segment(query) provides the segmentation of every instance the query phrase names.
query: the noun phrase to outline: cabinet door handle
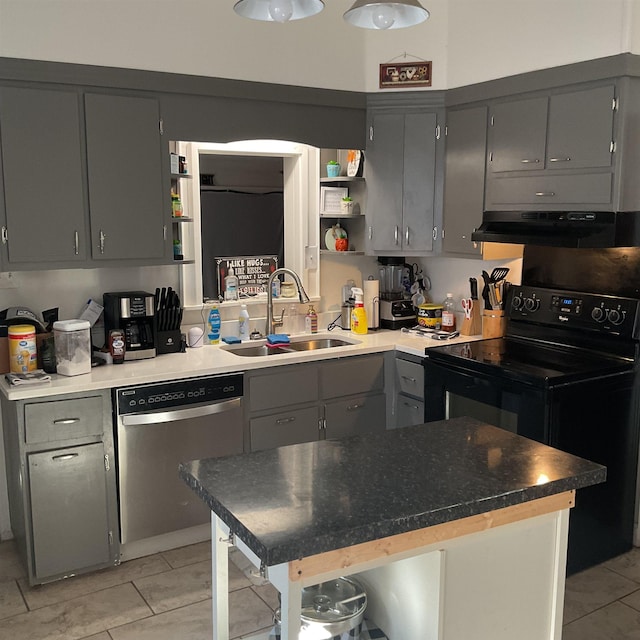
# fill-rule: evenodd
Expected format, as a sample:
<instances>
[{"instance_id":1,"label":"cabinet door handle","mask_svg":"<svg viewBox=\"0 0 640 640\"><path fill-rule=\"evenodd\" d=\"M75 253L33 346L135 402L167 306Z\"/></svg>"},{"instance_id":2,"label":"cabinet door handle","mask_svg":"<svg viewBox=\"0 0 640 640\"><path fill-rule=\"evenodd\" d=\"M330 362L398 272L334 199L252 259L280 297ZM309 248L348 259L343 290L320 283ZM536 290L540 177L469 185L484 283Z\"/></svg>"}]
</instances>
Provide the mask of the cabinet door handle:
<instances>
[{"instance_id":1,"label":"cabinet door handle","mask_svg":"<svg viewBox=\"0 0 640 640\"><path fill-rule=\"evenodd\" d=\"M67 461L76 457L78 457L79 453L70 453L68 454L62 454L54 456L52 456L52 460L55 460L61 462Z\"/></svg>"},{"instance_id":2,"label":"cabinet door handle","mask_svg":"<svg viewBox=\"0 0 640 640\"><path fill-rule=\"evenodd\" d=\"M397 246L399 243L399 229L398 225L396 225L394 231L394 242Z\"/></svg>"},{"instance_id":3,"label":"cabinet door handle","mask_svg":"<svg viewBox=\"0 0 640 640\"><path fill-rule=\"evenodd\" d=\"M559 158L554 157L549 159L549 162L557 163L560 162L569 162L571 161L571 157Z\"/></svg>"},{"instance_id":4,"label":"cabinet door handle","mask_svg":"<svg viewBox=\"0 0 640 640\"><path fill-rule=\"evenodd\" d=\"M520 162L524 164L528 164L530 163L534 164L536 163L540 163L540 160L538 159L522 159Z\"/></svg>"},{"instance_id":5,"label":"cabinet door handle","mask_svg":"<svg viewBox=\"0 0 640 640\"><path fill-rule=\"evenodd\" d=\"M163 240L166 241L167 237L167 225L163 225Z\"/></svg>"},{"instance_id":6,"label":"cabinet door handle","mask_svg":"<svg viewBox=\"0 0 640 640\"><path fill-rule=\"evenodd\" d=\"M79 236L77 230L74 233L74 251L75 255L79 255Z\"/></svg>"},{"instance_id":7,"label":"cabinet door handle","mask_svg":"<svg viewBox=\"0 0 640 640\"><path fill-rule=\"evenodd\" d=\"M347 407L347 411L355 411L362 408L364 406L361 404L355 403L357 404L350 405Z\"/></svg>"},{"instance_id":8,"label":"cabinet door handle","mask_svg":"<svg viewBox=\"0 0 640 640\"><path fill-rule=\"evenodd\" d=\"M297 419L293 416L286 418L281 418L276 420L276 424L287 424L295 421Z\"/></svg>"},{"instance_id":9,"label":"cabinet door handle","mask_svg":"<svg viewBox=\"0 0 640 640\"><path fill-rule=\"evenodd\" d=\"M57 419L53 421L54 426L55 425L60 424L73 424L79 422L80 422L80 418L67 418L65 419Z\"/></svg>"},{"instance_id":10,"label":"cabinet door handle","mask_svg":"<svg viewBox=\"0 0 640 640\"><path fill-rule=\"evenodd\" d=\"M374 140L374 128L375 127L371 126L369 128L369 140L372 141Z\"/></svg>"},{"instance_id":11,"label":"cabinet door handle","mask_svg":"<svg viewBox=\"0 0 640 640\"><path fill-rule=\"evenodd\" d=\"M373 228L374 227L370 226L368 228L368 239L371 240L372 240L373 236Z\"/></svg>"},{"instance_id":12,"label":"cabinet door handle","mask_svg":"<svg viewBox=\"0 0 640 640\"><path fill-rule=\"evenodd\" d=\"M106 236L102 230L100 230L99 233L99 249L101 254L104 254L105 240Z\"/></svg>"},{"instance_id":13,"label":"cabinet door handle","mask_svg":"<svg viewBox=\"0 0 640 640\"><path fill-rule=\"evenodd\" d=\"M2 226L1 233L1 239L3 244L7 244L8 239L7 228L6 226Z\"/></svg>"},{"instance_id":14,"label":"cabinet door handle","mask_svg":"<svg viewBox=\"0 0 640 640\"><path fill-rule=\"evenodd\" d=\"M410 243L410 230L409 226L406 227L405 236L405 241L408 246Z\"/></svg>"},{"instance_id":15,"label":"cabinet door handle","mask_svg":"<svg viewBox=\"0 0 640 640\"><path fill-rule=\"evenodd\" d=\"M106 454L104 456L104 465L105 469L107 472L110 471L110 461L109 456L110 455Z\"/></svg>"},{"instance_id":16,"label":"cabinet door handle","mask_svg":"<svg viewBox=\"0 0 640 640\"><path fill-rule=\"evenodd\" d=\"M555 196L555 192L549 191L551 192L536 192L535 195L537 197L553 197Z\"/></svg>"}]
</instances>

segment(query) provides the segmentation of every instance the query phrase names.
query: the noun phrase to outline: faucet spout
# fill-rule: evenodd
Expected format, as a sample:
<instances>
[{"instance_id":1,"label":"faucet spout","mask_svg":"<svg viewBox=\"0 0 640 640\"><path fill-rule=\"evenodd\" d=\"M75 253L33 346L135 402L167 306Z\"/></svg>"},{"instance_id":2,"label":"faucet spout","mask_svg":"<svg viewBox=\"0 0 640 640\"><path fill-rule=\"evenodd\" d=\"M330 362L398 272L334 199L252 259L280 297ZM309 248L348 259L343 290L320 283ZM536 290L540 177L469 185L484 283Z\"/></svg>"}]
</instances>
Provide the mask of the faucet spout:
<instances>
[{"instance_id":1,"label":"faucet spout","mask_svg":"<svg viewBox=\"0 0 640 640\"><path fill-rule=\"evenodd\" d=\"M273 310L273 301L272 284L274 279L281 274L288 274L293 280L296 285L300 302L305 303L310 301L308 296L297 273L289 268L281 267L272 272L269 278L267 286L267 302L266 335L273 334L277 326L282 326L283 322L282 318L279 320L275 320Z\"/></svg>"}]
</instances>

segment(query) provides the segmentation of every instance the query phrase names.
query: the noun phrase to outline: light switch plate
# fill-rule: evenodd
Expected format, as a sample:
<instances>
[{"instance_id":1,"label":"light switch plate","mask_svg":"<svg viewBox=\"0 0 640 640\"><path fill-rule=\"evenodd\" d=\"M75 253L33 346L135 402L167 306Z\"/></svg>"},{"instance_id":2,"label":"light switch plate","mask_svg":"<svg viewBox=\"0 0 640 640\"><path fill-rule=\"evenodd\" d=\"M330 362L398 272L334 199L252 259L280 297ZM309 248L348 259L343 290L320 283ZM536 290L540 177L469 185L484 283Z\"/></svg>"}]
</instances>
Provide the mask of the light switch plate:
<instances>
[{"instance_id":1,"label":"light switch plate","mask_svg":"<svg viewBox=\"0 0 640 640\"><path fill-rule=\"evenodd\" d=\"M305 249L305 268L309 270L310 269L316 269L317 267L318 253L317 246L306 246Z\"/></svg>"}]
</instances>

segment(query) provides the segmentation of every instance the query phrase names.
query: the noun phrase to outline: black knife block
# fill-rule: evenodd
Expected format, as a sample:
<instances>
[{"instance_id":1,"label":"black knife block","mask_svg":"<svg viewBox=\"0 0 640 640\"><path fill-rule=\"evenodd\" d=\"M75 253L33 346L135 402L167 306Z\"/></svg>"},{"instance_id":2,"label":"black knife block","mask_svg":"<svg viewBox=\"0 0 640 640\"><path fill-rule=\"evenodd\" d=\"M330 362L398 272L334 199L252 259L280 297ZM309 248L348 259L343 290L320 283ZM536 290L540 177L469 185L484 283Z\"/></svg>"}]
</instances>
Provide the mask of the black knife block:
<instances>
[{"instance_id":1,"label":"black knife block","mask_svg":"<svg viewBox=\"0 0 640 640\"><path fill-rule=\"evenodd\" d=\"M156 335L157 341L156 350L157 354L176 353L181 350L181 332L179 328L175 330L165 331L159 331Z\"/></svg>"}]
</instances>

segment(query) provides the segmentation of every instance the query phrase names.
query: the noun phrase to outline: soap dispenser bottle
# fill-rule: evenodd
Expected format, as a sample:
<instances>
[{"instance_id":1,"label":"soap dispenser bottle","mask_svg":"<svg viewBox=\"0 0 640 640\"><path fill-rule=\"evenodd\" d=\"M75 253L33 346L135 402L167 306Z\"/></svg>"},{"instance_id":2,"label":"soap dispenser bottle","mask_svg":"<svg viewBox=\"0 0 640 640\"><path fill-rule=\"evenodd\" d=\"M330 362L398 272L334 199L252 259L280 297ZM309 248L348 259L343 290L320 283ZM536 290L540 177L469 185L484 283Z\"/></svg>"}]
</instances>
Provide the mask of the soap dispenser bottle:
<instances>
[{"instance_id":1,"label":"soap dispenser bottle","mask_svg":"<svg viewBox=\"0 0 640 640\"><path fill-rule=\"evenodd\" d=\"M305 329L307 333L315 334L318 330L318 319L317 314L313 306L311 304L307 313L305 317Z\"/></svg>"},{"instance_id":2,"label":"soap dispenser bottle","mask_svg":"<svg viewBox=\"0 0 640 640\"><path fill-rule=\"evenodd\" d=\"M229 301L233 301L238 299L238 278L235 274L232 266L224 280L225 284L225 289L224 296L225 300Z\"/></svg>"},{"instance_id":3,"label":"soap dispenser bottle","mask_svg":"<svg viewBox=\"0 0 640 640\"><path fill-rule=\"evenodd\" d=\"M352 290L355 301L355 305L351 313L351 332L358 334L367 334L368 330L367 316L363 301L363 290L357 287L353 287Z\"/></svg>"}]
</instances>

